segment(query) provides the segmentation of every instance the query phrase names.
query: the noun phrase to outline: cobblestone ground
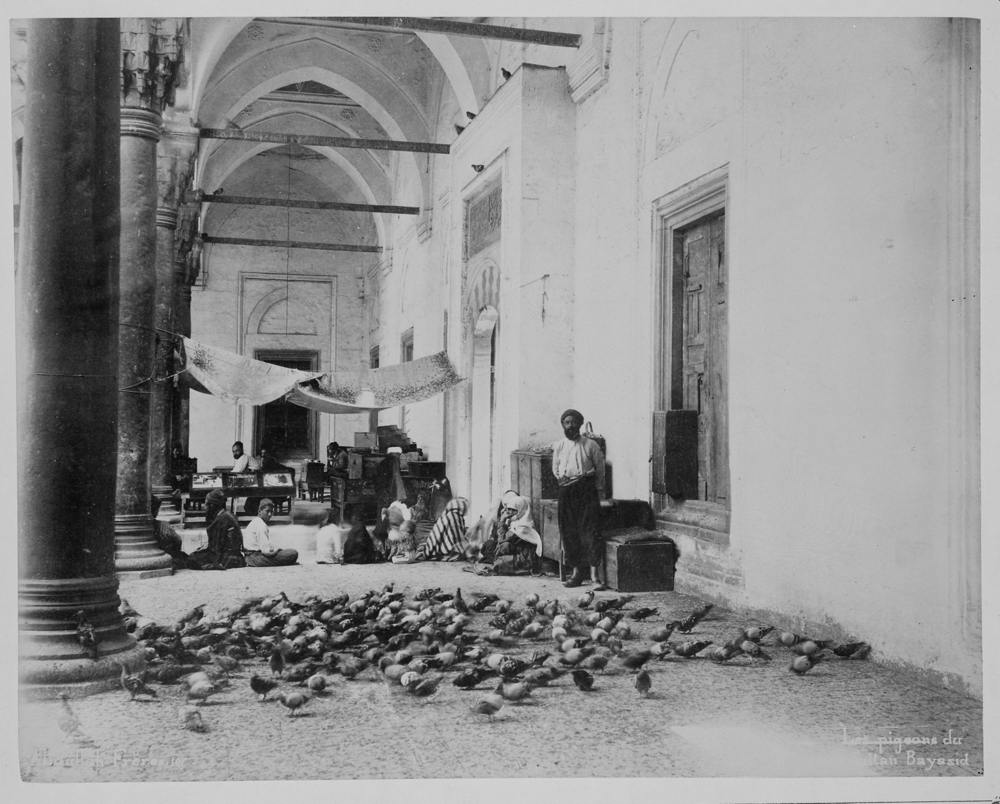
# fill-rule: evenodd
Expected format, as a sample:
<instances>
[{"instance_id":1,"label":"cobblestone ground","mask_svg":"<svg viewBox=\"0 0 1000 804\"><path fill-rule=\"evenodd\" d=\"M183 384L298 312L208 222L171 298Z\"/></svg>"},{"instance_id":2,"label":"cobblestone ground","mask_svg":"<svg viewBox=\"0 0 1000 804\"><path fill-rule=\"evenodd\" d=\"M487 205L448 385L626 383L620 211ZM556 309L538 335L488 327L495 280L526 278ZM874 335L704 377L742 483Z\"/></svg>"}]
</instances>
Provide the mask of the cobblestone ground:
<instances>
[{"instance_id":1,"label":"cobblestone ground","mask_svg":"<svg viewBox=\"0 0 1000 804\"><path fill-rule=\"evenodd\" d=\"M801 678L788 671L789 650L771 646L772 663L718 666L706 659L651 661L652 694L640 699L630 674L597 675L593 693L579 692L568 676L537 690L522 704L507 704L494 721L471 713L470 707L489 690L488 682L468 693L446 683L436 697L421 700L381 681L371 669L353 682L335 674L327 695L314 697L296 718L275 701L260 703L247 685L252 665L235 674L230 687L200 707L209 731L201 735L183 729L176 714L183 695L179 686L159 686L156 700L132 702L124 691L98 694L71 704L94 744L82 746L69 742L58 727L59 703L21 701L19 715L21 777L26 781L96 782L495 777L776 777L977 776L983 769L982 704L964 696L922 685L873 661L828 661ZM210 610L235 605L248 596L284 593L296 601L313 591L325 597L344 591L355 595L391 582L410 597L425 587L496 592L520 605L529 593L570 603L580 590L567 590L554 578L480 578L453 564L346 566L317 565L308 549L315 528L295 524L275 533L278 544L303 548L298 567L203 573L182 571L171 577L124 582L119 591L139 612L160 622L172 622L197 603ZM678 593L638 594L630 605L659 607L659 614L634 626L633 648L657 627L701 603ZM723 642L754 621L717 607L691 636ZM537 648L554 649L549 640L515 642L503 651L524 657ZM474 615L474 631L484 634L490 613Z\"/></svg>"}]
</instances>

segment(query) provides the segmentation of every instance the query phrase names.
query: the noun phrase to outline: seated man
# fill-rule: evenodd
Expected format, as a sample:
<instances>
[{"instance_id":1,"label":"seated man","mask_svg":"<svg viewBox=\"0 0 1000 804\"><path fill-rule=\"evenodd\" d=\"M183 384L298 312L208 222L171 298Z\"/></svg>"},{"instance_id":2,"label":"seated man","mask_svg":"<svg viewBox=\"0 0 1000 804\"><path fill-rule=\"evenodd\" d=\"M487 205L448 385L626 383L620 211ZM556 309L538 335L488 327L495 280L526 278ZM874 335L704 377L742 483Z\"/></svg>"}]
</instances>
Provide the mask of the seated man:
<instances>
[{"instance_id":1,"label":"seated man","mask_svg":"<svg viewBox=\"0 0 1000 804\"><path fill-rule=\"evenodd\" d=\"M151 514L153 518L154 536L158 547L165 553L171 556L174 569L201 569L197 562L192 562L188 554L182 550L182 539L175 529L165 522L156 519L161 505L160 501L154 494L151 498Z\"/></svg>"},{"instance_id":2,"label":"seated man","mask_svg":"<svg viewBox=\"0 0 1000 804\"><path fill-rule=\"evenodd\" d=\"M244 444L240 441L236 441L232 447L232 452L234 460L234 464L232 472L236 473L240 473L248 471L255 467L250 467L251 456L244 452Z\"/></svg>"},{"instance_id":3,"label":"seated man","mask_svg":"<svg viewBox=\"0 0 1000 804\"><path fill-rule=\"evenodd\" d=\"M340 446L338 442L334 441L329 444L327 448L327 470L328 476L346 478L348 477L348 452Z\"/></svg>"},{"instance_id":4,"label":"seated man","mask_svg":"<svg viewBox=\"0 0 1000 804\"><path fill-rule=\"evenodd\" d=\"M269 498L265 498L260 501L257 515L247 526L243 534L243 549L247 567L270 567L291 565L297 563L298 554L296 550L290 549L277 549L270 543L268 523L274 512L274 504Z\"/></svg>"}]
</instances>

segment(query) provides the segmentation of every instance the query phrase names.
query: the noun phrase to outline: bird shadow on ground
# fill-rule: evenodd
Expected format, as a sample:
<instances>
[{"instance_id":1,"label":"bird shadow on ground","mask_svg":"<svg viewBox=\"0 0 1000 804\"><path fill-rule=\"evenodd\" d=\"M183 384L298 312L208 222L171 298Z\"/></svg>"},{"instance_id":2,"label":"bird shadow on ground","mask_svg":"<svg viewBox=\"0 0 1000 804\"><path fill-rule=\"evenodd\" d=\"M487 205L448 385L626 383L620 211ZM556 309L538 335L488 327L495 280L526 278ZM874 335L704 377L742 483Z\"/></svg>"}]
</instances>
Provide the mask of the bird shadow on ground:
<instances>
[{"instance_id":1,"label":"bird shadow on ground","mask_svg":"<svg viewBox=\"0 0 1000 804\"><path fill-rule=\"evenodd\" d=\"M205 701L202 703L196 705L200 708L218 706L230 706L234 704L234 701L226 701L219 700L215 701Z\"/></svg>"}]
</instances>

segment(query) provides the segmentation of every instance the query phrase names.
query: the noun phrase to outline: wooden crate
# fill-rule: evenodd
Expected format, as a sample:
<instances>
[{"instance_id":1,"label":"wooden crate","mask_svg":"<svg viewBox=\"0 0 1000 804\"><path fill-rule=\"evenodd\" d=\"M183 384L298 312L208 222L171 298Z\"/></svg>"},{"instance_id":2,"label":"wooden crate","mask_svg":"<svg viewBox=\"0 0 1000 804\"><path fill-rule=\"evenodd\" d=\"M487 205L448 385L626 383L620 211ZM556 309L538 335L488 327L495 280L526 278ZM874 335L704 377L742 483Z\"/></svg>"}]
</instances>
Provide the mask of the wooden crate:
<instances>
[{"instance_id":1,"label":"wooden crate","mask_svg":"<svg viewBox=\"0 0 1000 804\"><path fill-rule=\"evenodd\" d=\"M356 432L354 436L354 448L360 448L377 449L377 434L372 432Z\"/></svg>"},{"instance_id":2,"label":"wooden crate","mask_svg":"<svg viewBox=\"0 0 1000 804\"><path fill-rule=\"evenodd\" d=\"M633 541L629 539L646 532L640 529L629 529L624 536L609 534L605 542L605 569L607 585L620 592L672 591L674 586L674 544L668 541Z\"/></svg>"}]
</instances>

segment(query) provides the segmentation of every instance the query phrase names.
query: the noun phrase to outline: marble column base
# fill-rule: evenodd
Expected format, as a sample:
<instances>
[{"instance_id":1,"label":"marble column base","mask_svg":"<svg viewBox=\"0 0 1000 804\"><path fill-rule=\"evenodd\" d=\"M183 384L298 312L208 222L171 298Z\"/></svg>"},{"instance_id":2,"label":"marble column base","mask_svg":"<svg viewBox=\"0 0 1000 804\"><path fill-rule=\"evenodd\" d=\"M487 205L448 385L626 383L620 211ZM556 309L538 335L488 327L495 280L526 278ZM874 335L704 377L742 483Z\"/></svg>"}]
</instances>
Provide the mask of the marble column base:
<instances>
[{"instance_id":1,"label":"marble column base","mask_svg":"<svg viewBox=\"0 0 1000 804\"><path fill-rule=\"evenodd\" d=\"M157 547L153 532L153 519L147 514L142 515L120 514L115 516L115 572L118 577L137 578L141 579L173 574L172 558Z\"/></svg>"},{"instance_id":2,"label":"marble column base","mask_svg":"<svg viewBox=\"0 0 1000 804\"><path fill-rule=\"evenodd\" d=\"M152 493L160 502L160 507L156 520L173 525L182 523L182 514L177 504L180 498L174 496L171 486L164 486L154 485L152 488Z\"/></svg>"},{"instance_id":3,"label":"marble column base","mask_svg":"<svg viewBox=\"0 0 1000 804\"><path fill-rule=\"evenodd\" d=\"M56 580L20 580L19 585L18 643L20 691L30 699L55 699L62 691L77 697L119 687L122 665L129 672L137 672L145 666L145 653L127 632L119 610L118 581L112 577ZM77 614L80 610L93 627L97 641L97 659L88 655L77 639Z\"/></svg>"}]
</instances>

